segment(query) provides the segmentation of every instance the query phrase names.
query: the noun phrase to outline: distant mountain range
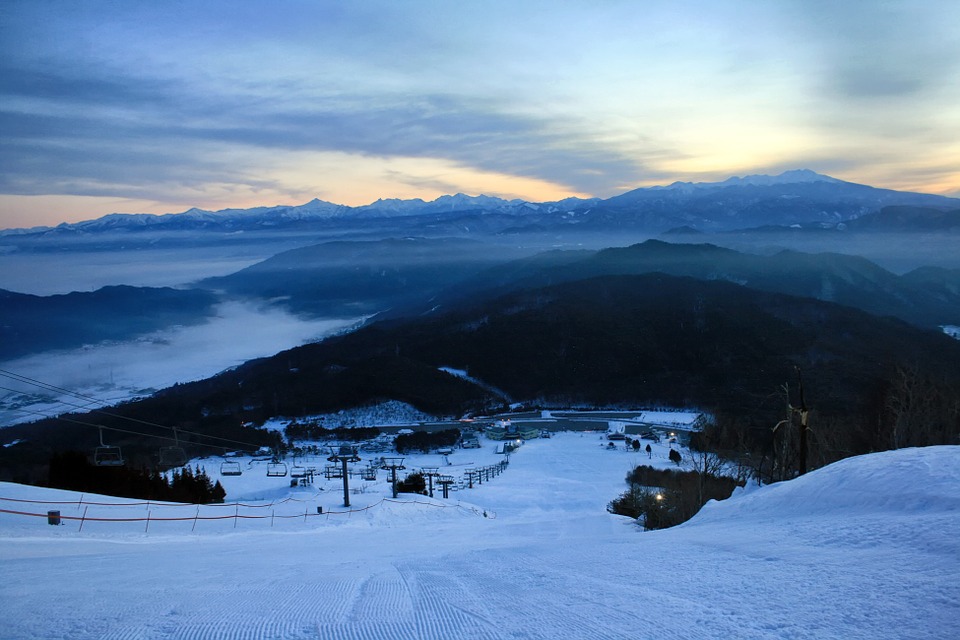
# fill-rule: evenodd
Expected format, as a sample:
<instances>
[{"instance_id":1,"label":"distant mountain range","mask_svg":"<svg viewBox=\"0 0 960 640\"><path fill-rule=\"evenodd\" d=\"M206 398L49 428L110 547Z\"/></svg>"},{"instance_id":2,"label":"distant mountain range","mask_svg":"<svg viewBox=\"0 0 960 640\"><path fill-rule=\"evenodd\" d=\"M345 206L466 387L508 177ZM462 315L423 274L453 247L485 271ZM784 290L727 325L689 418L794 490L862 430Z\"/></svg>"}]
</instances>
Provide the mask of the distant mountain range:
<instances>
[{"instance_id":1,"label":"distant mountain range","mask_svg":"<svg viewBox=\"0 0 960 640\"><path fill-rule=\"evenodd\" d=\"M715 183L676 182L670 185L636 189L608 199L572 199L539 203L485 196L447 195L432 201L387 199L354 208L315 199L302 205L207 211L194 208L179 214L113 214L94 220L48 227L0 231L0 236L66 236L109 232L206 230L228 232L247 230L328 228L333 225L423 234L458 231L465 234L588 231L645 230L655 234L678 228L697 231L720 232L759 227L808 226L833 229L881 212L886 207L900 207L895 221L886 216L856 228L876 230L893 221L903 229L907 207L928 226L935 213L941 218L936 229L960 229L960 199L928 194L902 192L847 182L808 170L791 170L775 176L758 175L738 177Z\"/></svg>"},{"instance_id":2,"label":"distant mountain range","mask_svg":"<svg viewBox=\"0 0 960 640\"><path fill-rule=\"evenodd\" d=\"M426 315L441 312L468 299L481 300L521 289L536 288L593 277L658 273L709 281L726 281L756 290L814 299L857 308L877 316L895 317L917 326L933 329L943 325L960 324L960 270L926 267L898 276L861 257L830 253L805 253L785 250L769 256L739 252L710 244L674 244L654 239L639 244L596 251L556 251L514 261L486 270L434 296L420 308L400 307L391 310L390 317Z\"/></svg>"},{"instance_id":3,"label":"distant mountain range","mask_svg":"<svg viewBox=\"0 0 960 640\"><path fill-rule=\"evenodd\" d=\"M174 325L189 325L208 321L220 301L239 298L257 305L277 305L301 316L316 318L375 316L391 320L407 317L432 318L467 303L476 304L521 290L536 289L597 277L664 274L710 282L723 281L758 291L802 297L856 308L877 316L895 317L918 327L935 330L944 325L960 325L960 270L925 267L898 276L863 258L839 254L783 251L768 256L740 252L709 244L674 244L652 239L635 245L599 250L558 250L532 254L520 249L498 248L495 252L487 243L461 238L394 238L370 241L334 241L286 251L228 276L206 279L186 289L115 286L89 292L43 297L0 290L0 361L50 350L135 338Z\"/></svg>"}]
</instances>

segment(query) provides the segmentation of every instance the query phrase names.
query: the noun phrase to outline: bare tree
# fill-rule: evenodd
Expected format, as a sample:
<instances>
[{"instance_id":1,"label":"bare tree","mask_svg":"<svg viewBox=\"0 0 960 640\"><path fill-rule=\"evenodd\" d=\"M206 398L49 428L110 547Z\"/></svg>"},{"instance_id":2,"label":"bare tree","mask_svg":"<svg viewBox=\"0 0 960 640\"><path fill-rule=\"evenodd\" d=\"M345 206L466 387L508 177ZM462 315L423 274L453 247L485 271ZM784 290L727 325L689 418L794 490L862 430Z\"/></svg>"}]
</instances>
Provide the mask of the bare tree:
<instances>
[{"instance_id":1,"label":"bare tree","mask_svg":"<svg viewBox=\"0 0 960 640\"><path fill-rule=\"evenodd\" d=\"M721 475L726 467L726 463L716 451L714 434L715 426L711 424L701 415L694 425L699 428L698 447L690 447L690 452L685 462L686 467L697 474L697 496L698 504L702 505L706 502L705 495L705 488L709 477Z\"/></svg>"},{"instance_id":2,"label":"bare tree","mask_svg":"<svg viewBox=\"0 0 960 640\"><path fill-rule=\"evenodd\" d=\"M793 406L789 385L785 383L781 388L785 403L785 418L777 423L773 428L773 456L771 472L771 481L782 480L806 473L808 464L808 448L809 420L810 411L806 404L802 375L797 366L799 406Z\"/></svg>"},{"instance_id":3,"label":"bare tree","mask_svg":"<svg viewBox=\"0 0 960 640\"><path fill-rule=\"evenodd\" d=\"M938 440L937 434L944 419L944 411L949 405L940 390L920 373L915 366L910 367L898 366L884 404L885 419L878 426L878 440L893 449L911 446L933 444Z\"/></svg>"},{"instance_id":4,"label":"bare tree","mask_svg":"<svg viewBox=\"0 0 960 640\"><path fill-rule=\"evenodd\" d=\"M804 389L802 375L800 368L796 367L798 377L799 397L800 406L793 409L793 413L799 416L799 456L798 471L801 476L807 472L807 452L808 446L807 442L808 432L808 421L809 411L805 402Z\"/></svg>"},{"instance_id":5,"label":"bare tree","mask_svg":"<svg viewBox=\"0 0 960 640\"><path fill-rule=\"evenodd\" d=\"M793 408L789 401L790 395L789 384L784 384L781 388L785 403L785 418L772 427L772 459L768 477L771 482L781 481L793 477L793 469L795 469L796 432L793 428L794 414Z\"/></svg>"}]
</instances>

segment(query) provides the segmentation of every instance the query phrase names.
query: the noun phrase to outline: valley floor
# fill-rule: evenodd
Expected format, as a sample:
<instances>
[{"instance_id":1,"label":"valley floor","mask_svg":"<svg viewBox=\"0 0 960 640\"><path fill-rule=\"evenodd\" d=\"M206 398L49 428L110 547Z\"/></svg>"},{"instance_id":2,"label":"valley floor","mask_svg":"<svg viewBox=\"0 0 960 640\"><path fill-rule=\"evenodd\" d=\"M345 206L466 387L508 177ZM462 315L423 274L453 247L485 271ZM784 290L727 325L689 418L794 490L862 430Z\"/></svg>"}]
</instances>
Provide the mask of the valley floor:
<instances>
[{"instance_id":1,"label":"valley floor","mask_svg":"<svg viewBox=\"0 0 960 640\"><path fill-rule=\"evenodd\" d=\"M788 483L744 491L725 502L709 504L693 521L674 529L644 533L632 520L608 514L604 506L625 489L624 476L634 465L648 462L645 452L607 451L596 433L562 433L548 440L533 440L514 453L505 472L475 488L455 492L448 500L401 494L399 503L384 499L388 485L353 495L355 512L339 513L336 483L319 484L326 490L289 489L287 479L262 478L263 503L279 514L294 499L303 519L154 522L146 530L142 513L161 506L137 506L139 522L109 524L68 520L58 528L39 518L0 513L0 556L6 577L0 585L0 635L6 638L137 639L182 638L306 639L469 638L499 640L525 638L948 638L960 622L960 447L914 449L850 459ZM42 510L47 506L10 500L81 500L78 495L0 483L1 509ZM656 449L653 462L666 467L665 448ZM491 459L493 444L485 440L481 455ZM62 502L63 515L79 510ZM450 456L453 468L465 451ZM326 503L324 517L314 512Z\"/></svg>"}]
</instances>

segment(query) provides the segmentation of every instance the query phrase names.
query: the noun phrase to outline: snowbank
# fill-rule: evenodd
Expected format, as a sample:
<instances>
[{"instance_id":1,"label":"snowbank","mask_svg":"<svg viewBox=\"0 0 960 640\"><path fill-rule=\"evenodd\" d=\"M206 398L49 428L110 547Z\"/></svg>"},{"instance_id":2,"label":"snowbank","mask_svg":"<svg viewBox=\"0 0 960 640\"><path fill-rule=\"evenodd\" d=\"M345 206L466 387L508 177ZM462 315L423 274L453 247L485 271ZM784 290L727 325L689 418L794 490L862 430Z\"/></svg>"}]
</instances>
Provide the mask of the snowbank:
<instances>
[{"instance_id":1,"label":"snowbank","mask_svg":"<svg viewBox=\"0 0 960 640\"><path fill-rule=\"evenodd\" d=\"M936 446L891 451L848 458L790 481L770 485L723 502L710 502L687 526L702 526L722 520L739 520L757 518L828 516L925 514L960 511L960 446Z\"/></svg>"}]
</instances>

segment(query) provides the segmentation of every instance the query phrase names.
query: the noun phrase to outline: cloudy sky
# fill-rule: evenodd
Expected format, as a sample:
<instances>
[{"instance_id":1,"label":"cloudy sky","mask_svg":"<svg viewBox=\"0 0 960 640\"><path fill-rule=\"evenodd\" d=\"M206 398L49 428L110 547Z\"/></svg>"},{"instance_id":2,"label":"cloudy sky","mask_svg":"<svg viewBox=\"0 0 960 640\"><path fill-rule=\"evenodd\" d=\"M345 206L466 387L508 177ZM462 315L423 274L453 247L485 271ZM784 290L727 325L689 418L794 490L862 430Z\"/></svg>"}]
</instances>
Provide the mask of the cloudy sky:
<instances>
[{"instance_id":1,"label":"cloudy sky","mask_svg":"<svg viewBox=\"0 0 960 640\"><path fill-rule=\"evenodd\" d=\"M960 196L960 4L954 0L773 0L533 1L179 2L6 0L0 4L0 229L94 218L110 212L178 212L193 206L211 209L306 202L314 197L355 206L383 197L430 199L458 192L545 201L576 195L607 197L640 186L807 168L851 181L892 188Z\"/></svg>"}]
</instances>

